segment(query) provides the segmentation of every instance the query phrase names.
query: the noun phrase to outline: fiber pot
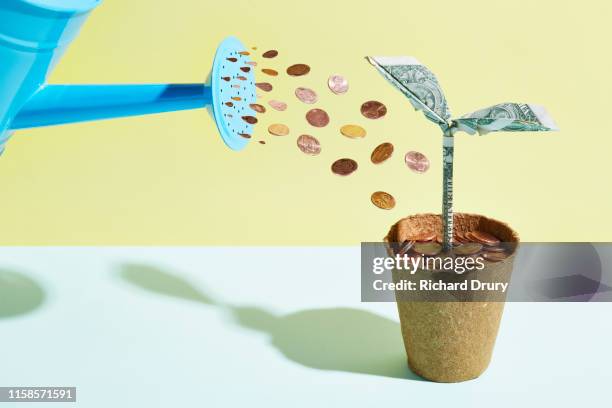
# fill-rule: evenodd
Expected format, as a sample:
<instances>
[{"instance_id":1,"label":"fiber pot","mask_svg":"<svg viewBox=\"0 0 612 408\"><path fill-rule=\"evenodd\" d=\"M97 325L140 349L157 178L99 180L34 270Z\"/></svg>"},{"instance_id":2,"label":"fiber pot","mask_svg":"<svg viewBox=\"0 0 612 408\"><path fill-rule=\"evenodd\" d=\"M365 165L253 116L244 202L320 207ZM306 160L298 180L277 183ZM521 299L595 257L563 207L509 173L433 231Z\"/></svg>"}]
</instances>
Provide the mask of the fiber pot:
<instances>
[{"instance_id":1,"label":"fiber pot","mask_svg":"<svg viewBox=\"0 0 612 408\"><path fill-rule=\"evenodd\" d=\"M460 382L476 378L484 372L489 364L504 307L505 294L502 299L480 301L469 293L462 293L468 299L477 299L478 301L443 301L428 299L421 301L407 301L399 297L396 291L396 296L402 334L408 359L408 364L412 371L424 378L438 382ZM442 233L442 219L440 215L432 214L419 214L404 218L392 226L384 242L390 244L404 241L406 237L419 235L424 232ZM454 217L454 230L462 233L479 230L493 234L504 242L518 244L519 240L518 235L505 223L479 215L456 213ZM502 277L509 281L516 252L514 249L510 256L501 262L486 262L483 270L464 273L466 279L476 273L481 277L493 276ZM417 271L418 273L433 273L430 271Z\"/></svg>"}]
</instances>

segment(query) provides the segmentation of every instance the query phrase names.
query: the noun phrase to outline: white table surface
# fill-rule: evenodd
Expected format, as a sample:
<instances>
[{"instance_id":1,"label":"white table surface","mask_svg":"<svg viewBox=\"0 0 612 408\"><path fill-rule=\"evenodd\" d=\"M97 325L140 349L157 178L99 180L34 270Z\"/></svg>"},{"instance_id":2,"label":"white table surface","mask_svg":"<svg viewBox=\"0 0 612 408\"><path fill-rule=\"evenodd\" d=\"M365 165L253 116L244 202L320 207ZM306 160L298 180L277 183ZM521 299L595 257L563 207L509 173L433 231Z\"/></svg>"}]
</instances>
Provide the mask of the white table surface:
<instances>
[{"instance_id":1,"label":"white table surface","mask_svg":"<svg viewBox=\"0 0 612 408\"><path fill-rule=\"evenodd\" d=\"M612 303L508 303L491 365L480 379L456 384L437 384L421 380L407 370L395 307L392 303L360 303L360 263L358 247L321 248L219 248L3 248L0 252L0 336L2 348L0 386L77 386L77 404L59 403L53 407L233 407L237 406L288 407L337 406L364 407L380 406L417 407L604 407L610 403L605 391L611 384ZM22 402L18 407L41 406Z\"/></svg>"}]
</instances>

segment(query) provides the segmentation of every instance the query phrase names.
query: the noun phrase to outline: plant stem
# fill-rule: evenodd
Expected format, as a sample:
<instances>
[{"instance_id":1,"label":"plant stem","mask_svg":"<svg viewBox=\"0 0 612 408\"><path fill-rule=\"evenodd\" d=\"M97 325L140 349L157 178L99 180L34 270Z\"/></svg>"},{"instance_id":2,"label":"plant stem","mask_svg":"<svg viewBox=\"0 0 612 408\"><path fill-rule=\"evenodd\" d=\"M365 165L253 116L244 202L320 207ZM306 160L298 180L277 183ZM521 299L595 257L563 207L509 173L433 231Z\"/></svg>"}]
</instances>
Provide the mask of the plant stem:
<instances>
[{"instance_id":1,"label":"plant stem","mask_svg":"<svg viewBox=\"0 0 612 408\"><path fill-rule=\"evenodd\" d=\"M443 237L443 250L446 252L452 248L453 228L453 171L454 149L454 139L452 130L452 126L444 130L443 143L443 201L442 205Z\"/></svg>"}]
</instances>

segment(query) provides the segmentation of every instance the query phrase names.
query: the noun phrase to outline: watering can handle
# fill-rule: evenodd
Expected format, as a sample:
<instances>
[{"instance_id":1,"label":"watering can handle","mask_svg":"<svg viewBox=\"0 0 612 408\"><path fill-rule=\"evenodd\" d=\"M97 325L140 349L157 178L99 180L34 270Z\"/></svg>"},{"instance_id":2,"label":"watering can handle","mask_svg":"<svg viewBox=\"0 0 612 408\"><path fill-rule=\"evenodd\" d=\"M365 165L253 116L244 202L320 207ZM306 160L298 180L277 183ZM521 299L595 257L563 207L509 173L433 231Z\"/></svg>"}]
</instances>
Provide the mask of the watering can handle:
<instances>
[{"instance_id":1,"label":"watering can handle","mask_svg":"<svg viewBox=\"0 0 612 408\"><path fill-rule=\"evenodd\" d=\"M204 84L153 84L129 85L46 85L40 88L25 104L10 124L12 130L114 118L157 113L180 110L204 108L212 103L211 88Z\"/></svg>"}]
</instances>

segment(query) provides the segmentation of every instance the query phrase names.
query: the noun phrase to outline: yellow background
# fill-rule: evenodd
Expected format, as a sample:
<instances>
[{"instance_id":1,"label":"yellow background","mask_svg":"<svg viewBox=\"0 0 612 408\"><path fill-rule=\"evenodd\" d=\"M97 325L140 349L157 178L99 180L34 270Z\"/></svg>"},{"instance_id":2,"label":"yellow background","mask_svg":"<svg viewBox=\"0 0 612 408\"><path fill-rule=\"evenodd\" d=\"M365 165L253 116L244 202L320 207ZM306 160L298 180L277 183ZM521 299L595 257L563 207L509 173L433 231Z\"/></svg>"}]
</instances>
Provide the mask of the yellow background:
<instances>
[{"instance_id":1,"label":"yellow background","mask_svg":"<svg viewBox=\"0 0 612 408\"><path fill-rule=\"evenodd\" d=\"M455 116L506 100L544 104L559 124L561 133L492 134L481 138L460 134L456 139L455 210L480 213L509 222L525 240L572 241L612 241L610 162L609 102L611 97L609 44L612 3L603 1L456 1L441 2L377 1L192 1L106 0L93 14L49 80L56 83L195 82L206 78L217 45L226 35L236 35L249 45L280 50L279 58L263 65L284 71L285 66L302 61L313 66L309 77L276 79L274 97L289 102L288 111L262 114L255 138L269 141L265 147L254 142L239 154L223 146L211 117L199 110L16 132L0 162L2 201L1 244L20 245L138 244L147 245L213 245L352 244L383 238L389 225L402 216L420 212L439 212L441 197L441 141L439 130L421 115L362 58L366 55L414 55L438 75ZM308 108L291 95L296 86L310 86L320 93L320 106L330 112L331 122L326 129L312 129L302 118ZM424 175L413 174L402 162L407 150L418 150L430 157L432 169ZM359 114L359 105L370 98L382 101L390 108L387 117L378 121L367 120ZM321 139L323 154L308 158L294 146L297 135L307 132ZM356 173L343 179L330 173L329 165L339 157L354 157L361 165ZM397 149L391 161L376 167L368 161L372 148L384 141L392 141ZM326 77L335 71L349 77L351 88L348 94L336 97L326 89ZM385 189L397 198L397 208L382 212L370 204L370 193ZM337 131L345 123L363 124L369 134L364 140L348 140ZM265 128L275 120L290 125L292 133L286 137L267 137Z\"/></svg>"}]
</instances>

